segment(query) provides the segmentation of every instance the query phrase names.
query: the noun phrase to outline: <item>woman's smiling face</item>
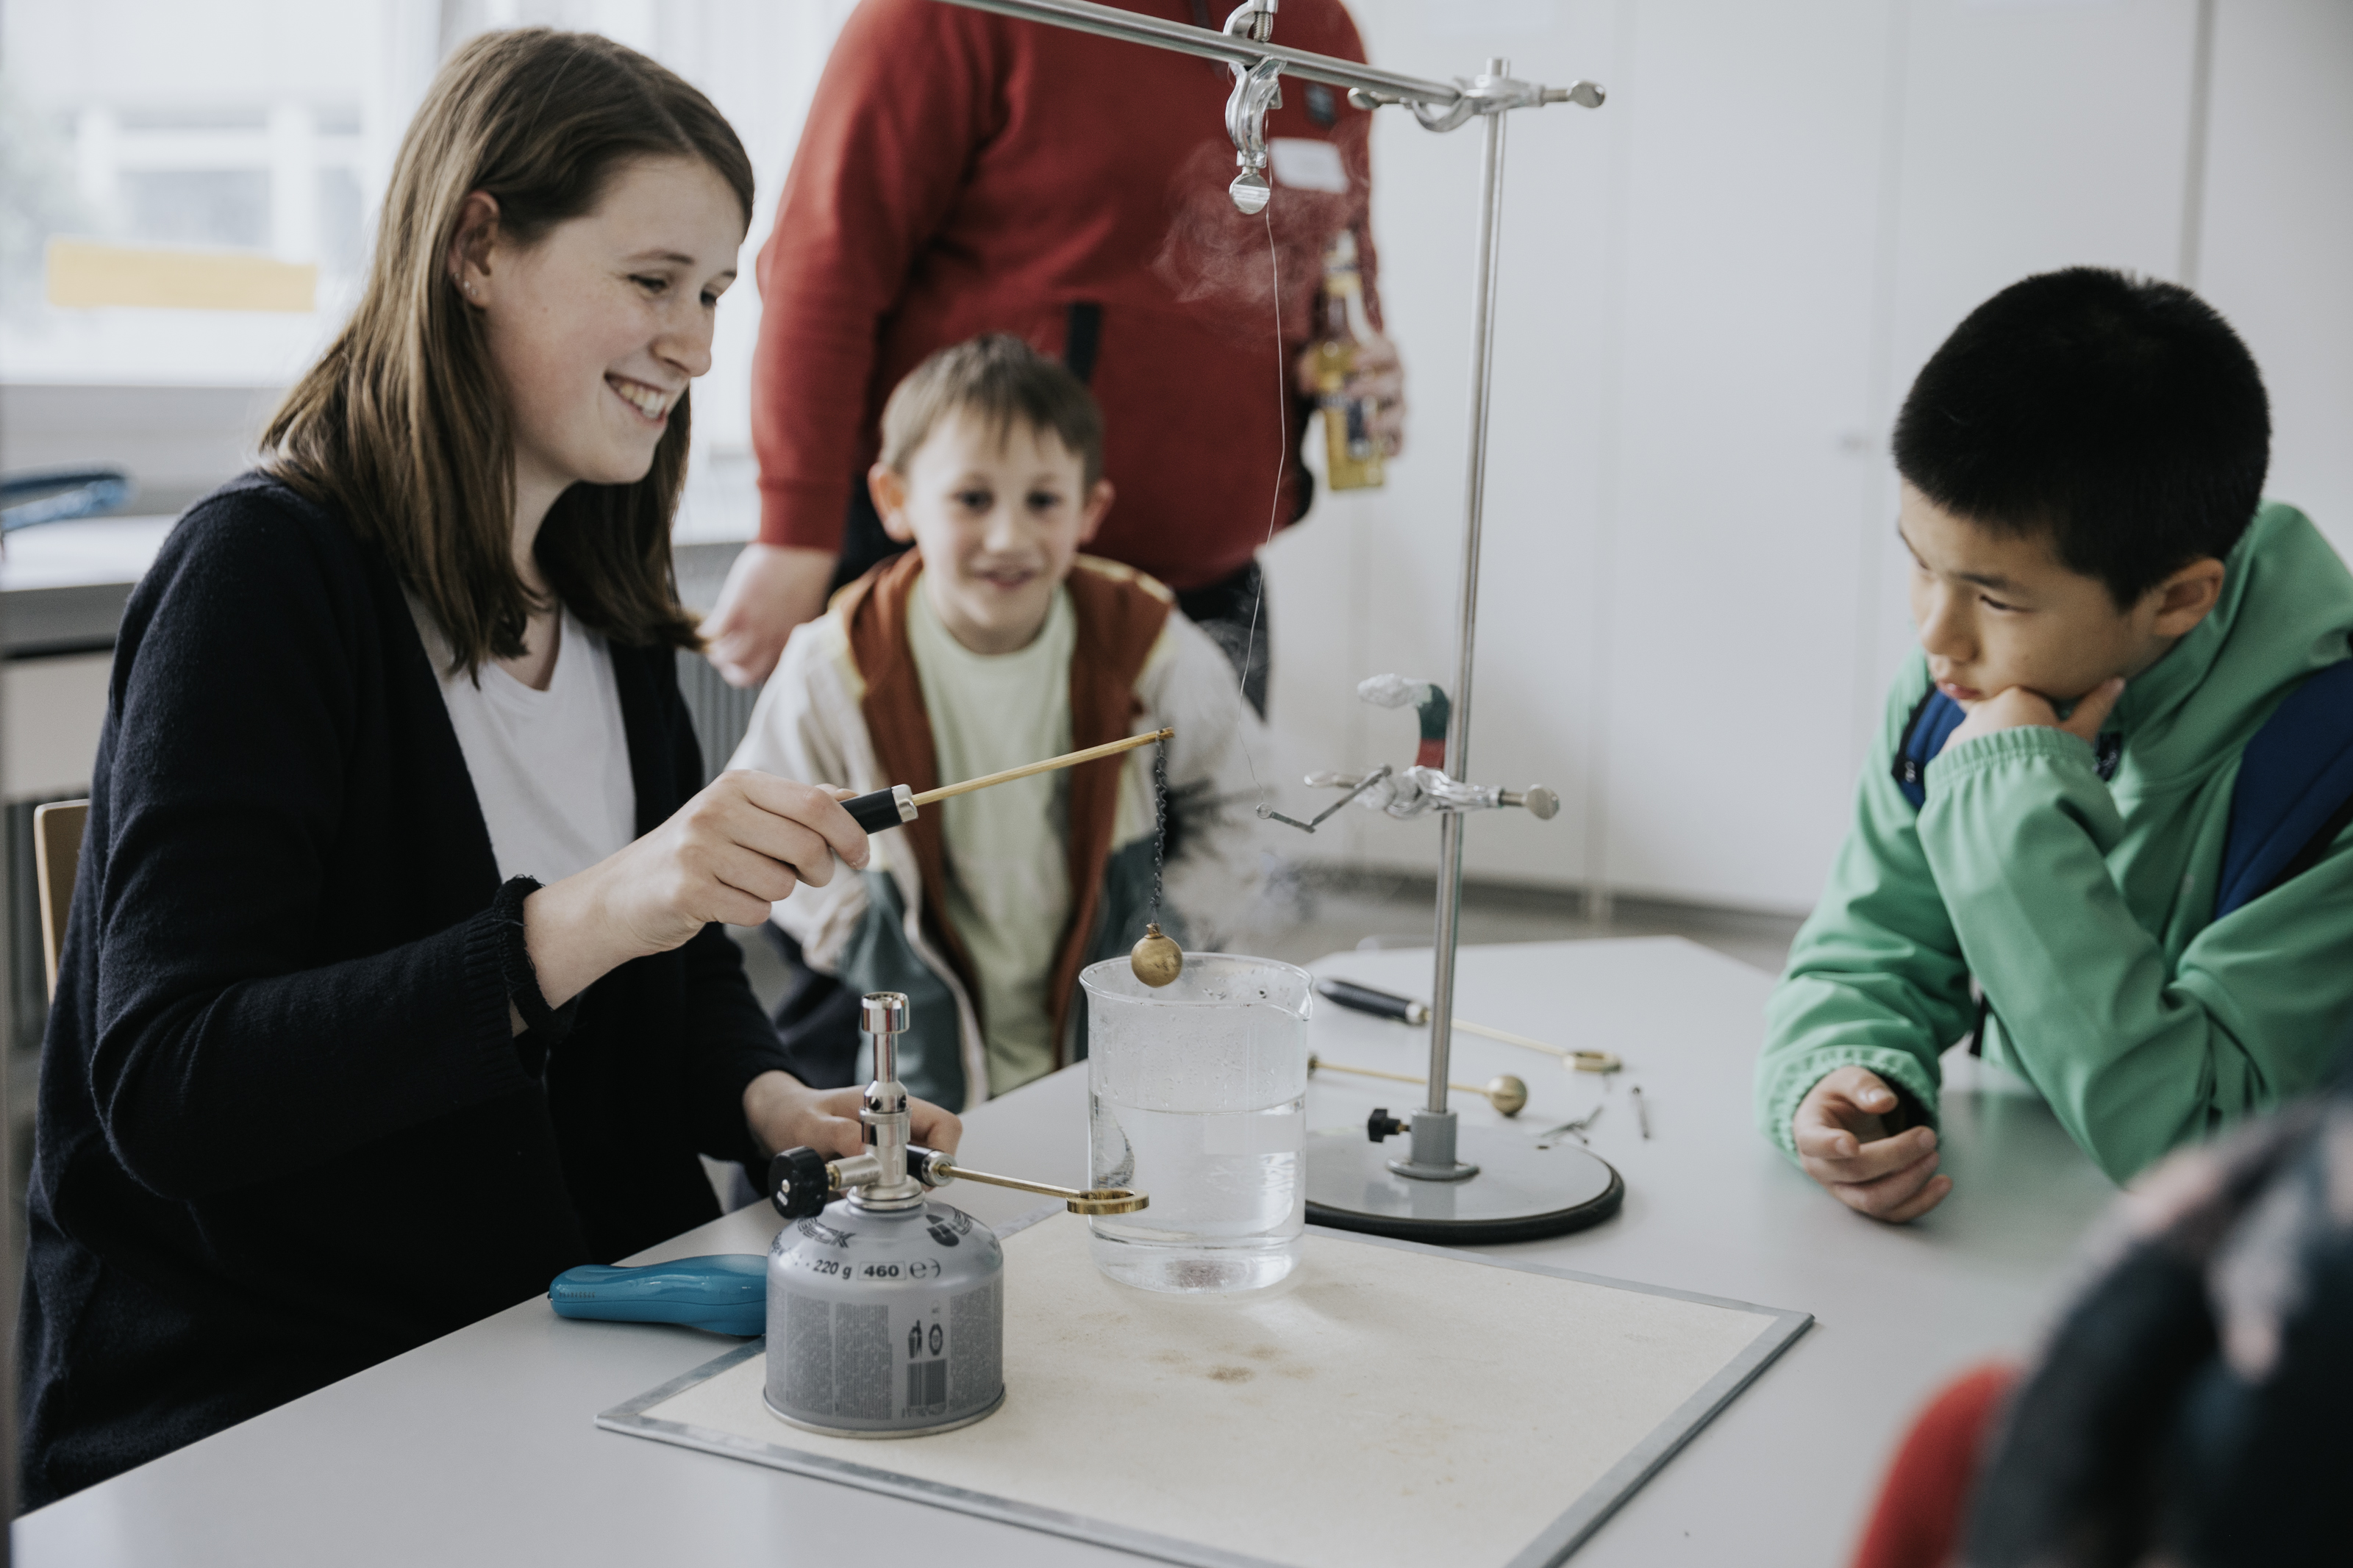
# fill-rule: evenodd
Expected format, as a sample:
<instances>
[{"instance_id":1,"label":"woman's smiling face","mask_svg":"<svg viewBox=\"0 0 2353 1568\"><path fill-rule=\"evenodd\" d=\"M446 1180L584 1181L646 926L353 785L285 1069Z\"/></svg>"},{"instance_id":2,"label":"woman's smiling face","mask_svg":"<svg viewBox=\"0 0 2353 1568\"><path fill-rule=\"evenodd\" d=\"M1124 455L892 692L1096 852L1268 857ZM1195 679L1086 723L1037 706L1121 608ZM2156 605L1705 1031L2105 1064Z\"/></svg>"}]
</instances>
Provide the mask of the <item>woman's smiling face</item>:
<instances>
[{"instance_id":1,"label":"woman's smiling face","mask_svg":"<svg viewBox=\"0 0 2353 1568\"><path fill-rule=\"evenodd\" d=\"M459 263L459 287L483 313L491 363L509 398L519 498L536 492L551 499L573 483L628 484L646 477L672 411L691 380L709 370L716 300L733 279L746 221L732 189L717 173L695 159L666 158L634 161L615 171L596 207L523 247L490 231L485 242Z\"/></svg>"}]
</instances>

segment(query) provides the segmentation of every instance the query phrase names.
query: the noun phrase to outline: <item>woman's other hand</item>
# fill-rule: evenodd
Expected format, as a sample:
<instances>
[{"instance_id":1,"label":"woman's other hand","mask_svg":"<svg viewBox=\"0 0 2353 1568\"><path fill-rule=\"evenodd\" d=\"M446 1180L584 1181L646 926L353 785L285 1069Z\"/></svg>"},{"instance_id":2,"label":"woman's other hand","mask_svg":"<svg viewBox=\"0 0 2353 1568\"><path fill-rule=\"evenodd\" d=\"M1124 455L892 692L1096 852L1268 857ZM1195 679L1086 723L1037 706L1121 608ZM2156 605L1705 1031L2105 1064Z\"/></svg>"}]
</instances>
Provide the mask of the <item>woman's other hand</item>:
<instances>
[{"instance_id":1,"label":"woman's other hand","mask_svg":"<svg viewBox=\"0 0 2353 1568\"><path fill-rule=\"evenodd\" d=\"M747 1125L764 1158L786 1148L807 1146L832 1159L863 1152L862 1126L859 1119L863 1089L812 1089L779 1069L758 1075L744 1090L744 1105ZM956 1116L928 1101L910 1097L911 1139L914 1144L943 1152L953 1152L960 1140L961 1123Z\"/></svg>"},{"instance_id":2,"label":"woman's other hand","mask_svg":"<svg viewBox=\"0 0 2353 1568\"><path fill-rule=\"evenodd\" d=\"M551 1007L559 1007L605 973L635 958L678 948L713 921L755 927L798 885L824 886L832 879L836 855L857 869L869 862L868 838L828 789L739 769L714 780L659 827L594 867L533 893L523 903L525 940L543 998Z\"/></svg>"}]
</instances>

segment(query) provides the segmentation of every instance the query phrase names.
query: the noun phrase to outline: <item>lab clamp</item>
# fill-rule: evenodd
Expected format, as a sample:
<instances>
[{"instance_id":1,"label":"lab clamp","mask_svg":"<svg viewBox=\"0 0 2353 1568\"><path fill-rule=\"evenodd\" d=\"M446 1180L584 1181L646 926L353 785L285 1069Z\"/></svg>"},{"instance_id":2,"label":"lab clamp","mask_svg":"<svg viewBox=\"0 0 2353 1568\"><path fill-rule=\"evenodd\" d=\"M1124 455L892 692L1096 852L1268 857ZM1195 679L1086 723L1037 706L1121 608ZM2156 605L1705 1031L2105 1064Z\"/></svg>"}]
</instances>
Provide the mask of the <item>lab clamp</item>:
<instances>
[{"instance_id":1,"label":"lab clamp","mask_svg":"<svg viewBox=\"0 0 2353 1568\"><path fill-rule=\"evenodd\" d=\"M1356 691L1363 701L1383 708L1415 707L1420 724L1420 742L1415 764L1400 772L1388 763L1358 777L1333 771L1308 774L1304 782L1309 788L1339 788L1345 792L1340 799L1305 822L1261 805L1259 816L1311 833L1351 802L1402 820L1432 812L1450 813L1523 807L1538 820L1551 820L1558 811L1558 796L1540 784L1519 790L1458 782L1442 770L1451 704L1443 689L1433 683L1410 681L1391 673L1361 681Z\"/></svg>"},{"instance_id":2,"label":"lab clamp","mask_svg":"<svg viewBox=\"0 0 2353 1568\"><path fill-rule=\"evenodd\" d=\"M1514 804L1466 781L1490 407L1505 130L1509 111L1562 102L1599 109L1605 92L1588 80L1556 89L1514 78L1504 58L1490 58L1481 73L1440 83L1273 43L1278 0L1244 0L1219 32L1081 0L943 0L950 4L1222 61L1235 73L1225 118L1240 171L1228 193L1243 214L1261 213L1271 199L1263 123L1285 75L1339 88L1360 111L1405 106L1426 130L1447 132L1479 118L1484 131L1474 280L1463 537L1456 613L1456 665L1442 748L1404 773L1343 781L1351 799L1386 789L1379 809L1438 816L1440 833L1427 1106L1411 1119L1411 1157L1365 1167L1361 1135L1353 1152L1310 1139L1308 1212L1321 1223L1434 1242L1521 1239L1577 1228L1614 1211L1623 1186L1607 1164L1589 1156L1527 1168L1523 1148L1487 1139L1493 1152L1472 1163L1457 1159L1457 1116L1447 1107L1465 811ZM1543 816L1535 790L1516 802ZM1473 1181L1484 1163L1491 1179Z\"/></svg>"},{"instance_id":3,"label":"lab clamp","mask_svg":"<svg viewBox=\"0 0 2353 1568\"><path fill-rule=\"evenodd\" d=\"M993 1230L928 1193L958 1178L1060 1198L1072 1213L1128 1214L1148 1206L1145 1195L1124 1189L1074 1190L969 1170L942 1153L912 1144L908 1091L897 1078L896 1044L909 1024L909 1001L901 992L876 992L861 999L861 1026L872 1040L873 1072L860 1110L867 1152L832 1161L807 1146L779 1152L768 1171L772 1201L788 1223L776 1238L766 1263L767 1370L764 1398L773 1413L792 1425L836 1436L897 1438L948 1430L984 1419L1003 1403L1003 1253Z\"/></svg>"}]
</instances>

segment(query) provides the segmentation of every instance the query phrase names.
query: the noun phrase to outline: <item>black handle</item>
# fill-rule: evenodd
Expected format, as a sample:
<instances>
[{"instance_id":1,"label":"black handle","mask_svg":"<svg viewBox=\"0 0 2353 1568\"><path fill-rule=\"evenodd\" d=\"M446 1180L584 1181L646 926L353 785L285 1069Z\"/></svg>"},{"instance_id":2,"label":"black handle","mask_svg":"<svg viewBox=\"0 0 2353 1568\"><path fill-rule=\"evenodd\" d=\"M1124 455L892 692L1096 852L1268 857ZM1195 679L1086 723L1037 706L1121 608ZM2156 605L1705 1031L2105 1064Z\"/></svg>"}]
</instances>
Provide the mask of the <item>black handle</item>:
<instances>
[{"instance_id":1,"label":"black handle","mask_svg":"<svg viewBox=\"0 0 2353 1568\"><path fill-rule=\"evenodd\" d=\"M865 832L871 834L902 826L908 817L900 805L896 790L887 788L851 798L841 803L846 810Z\"/></svg>"},{"instance_id":2,"label":"black handle","mask_svg":"<svg viewBox=\"0 0 2353 1568\"><path fill-rule=\"evenodd\" d=\"M767 1175L769 1195L778 1213L787 1219L803 1218L822 1213L831 1196L825 1156L812 1148L798 1147L779 1152L772 1159Z\"/></svg>"},{"instance_id":3,"label":"black handle","mask_svg":"<svg viewBox=\"0 0 2353 1568\"><path fill-rule=\"evenodd\" d=\"M1376 1108L1368 1116L1366 1125L1368 1140L1377 1144L1383 1142L1388 1137L1403 1135L1409 1131L1408 1121L1389 1116L1386 1108Z\"/></svg>"},{"instance_id":4,"label":"black handle","mask_svg":"<svg viewBox=\"0 0 2353 1568\"><path fill-rule=\"evenodd\" d=\"M1342 1006L1401 1022L1417 1025L1428 1022L1427 1005L1409 998L1343 980L1326 979L1317 983L1317 993Z\"/></svg>"}]
</instances>

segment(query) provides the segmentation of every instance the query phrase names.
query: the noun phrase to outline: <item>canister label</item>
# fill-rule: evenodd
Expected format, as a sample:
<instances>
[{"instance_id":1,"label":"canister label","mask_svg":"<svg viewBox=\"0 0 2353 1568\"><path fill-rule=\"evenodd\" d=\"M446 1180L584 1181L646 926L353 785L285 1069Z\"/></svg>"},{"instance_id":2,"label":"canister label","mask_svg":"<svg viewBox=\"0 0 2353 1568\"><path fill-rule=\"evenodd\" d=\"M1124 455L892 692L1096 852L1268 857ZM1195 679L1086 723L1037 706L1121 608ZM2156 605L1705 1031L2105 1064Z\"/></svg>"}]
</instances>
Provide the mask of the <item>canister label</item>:
<instances>
[{"instance_id":1,"label":"canister label","mask_svg":"<svg viewBox=\"0 0 2353 1568\"><path fill-rule=\"evenodd\" d=\"M782 1344L771 1341L770 1396L786 1415L816 1424L881 1428L930 1426L986 1407L997 1398L1001 1386L1001 1275L957 1295L890 1302L857 1301L795 1292L786 1299Z\"/></svg>"}]
</instances>

